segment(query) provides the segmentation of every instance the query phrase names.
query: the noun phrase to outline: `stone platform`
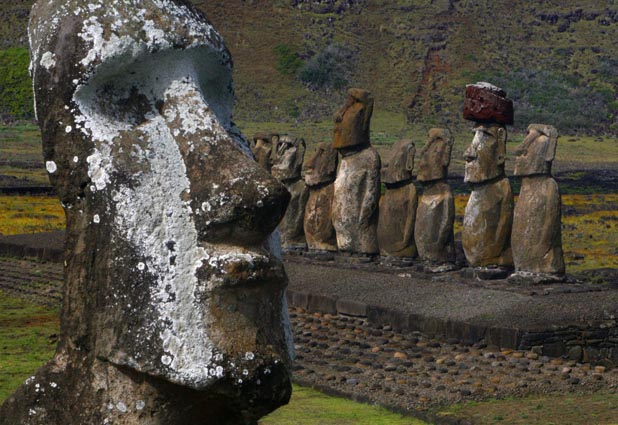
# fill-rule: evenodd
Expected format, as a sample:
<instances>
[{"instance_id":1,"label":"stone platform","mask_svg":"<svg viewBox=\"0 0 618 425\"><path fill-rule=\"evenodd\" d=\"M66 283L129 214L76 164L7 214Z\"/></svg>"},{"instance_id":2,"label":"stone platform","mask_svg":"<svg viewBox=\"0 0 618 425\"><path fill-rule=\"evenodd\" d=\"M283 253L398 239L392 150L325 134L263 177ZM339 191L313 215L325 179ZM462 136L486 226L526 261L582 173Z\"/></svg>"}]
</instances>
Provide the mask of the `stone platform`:
<instances>
[{"instance_id":1,"label":"stone platform","mask_svg":"<svg viewBox=\"0 0 618 425\"><path fill-rule=\"evenodd\" d=\"M515 286L505 280L483 281L462 278L460 271L431 275L416 271L414 267L396 269L383 267L373 264L352 264L345 267L340 263L320 263L296 256L287 256L286 267L290 281L288 296L290 305L307 311L364 318L373 326L389 326L400 332L420 331L432 338L466 344L479 343L502 349L532 350L540 355L555 357L567 356L573 360L618 365L618 284L596 284L577 282L547 285Z\"/></svg>"}]
</instances>

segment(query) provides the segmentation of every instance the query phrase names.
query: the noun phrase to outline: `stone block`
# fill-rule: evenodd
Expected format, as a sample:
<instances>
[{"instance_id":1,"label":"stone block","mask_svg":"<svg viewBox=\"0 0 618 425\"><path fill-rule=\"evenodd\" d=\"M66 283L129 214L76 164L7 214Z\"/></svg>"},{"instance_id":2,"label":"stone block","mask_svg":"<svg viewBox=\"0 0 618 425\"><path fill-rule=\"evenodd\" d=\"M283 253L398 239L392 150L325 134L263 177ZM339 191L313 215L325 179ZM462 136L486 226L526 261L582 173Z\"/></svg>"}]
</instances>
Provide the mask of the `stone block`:
<instances>
[{"instance_id":1,"label":"stone block","mask_svg":"<svg viewBox=\"0 0 618 425\"><path fill-rule=\"evenodd\" d=\"M491 123L497 123L505 125L512 125L514 120L513 103L511 99L506 98L506 92L499 88L486 83L479 83L466 86L466 90L463 113L464 119L478 122Z\"/></svg>"}]
</instances>

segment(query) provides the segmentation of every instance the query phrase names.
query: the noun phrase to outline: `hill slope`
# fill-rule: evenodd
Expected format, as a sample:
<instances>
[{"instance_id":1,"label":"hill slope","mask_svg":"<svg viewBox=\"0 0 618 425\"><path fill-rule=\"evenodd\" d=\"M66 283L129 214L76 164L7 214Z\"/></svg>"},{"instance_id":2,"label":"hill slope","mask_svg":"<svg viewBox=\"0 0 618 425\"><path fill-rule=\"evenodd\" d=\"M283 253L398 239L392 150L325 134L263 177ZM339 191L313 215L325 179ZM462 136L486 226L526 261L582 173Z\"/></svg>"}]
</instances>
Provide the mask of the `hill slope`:
<instances>
[{"instance_id":1,"label":"hill slope","mask_svg":"<svg viewBox=\"0 0 618 425\"><path fill-rule=\"evenodd\" d=\"M236 115L242 121L325 120L341 103L345 86L361 86L372 90L376 99L376 109L406 114L409 123L465 126L460 113L465 83L488 80L503 87L516 102L516 128L522 129L532 122L552 123L564 132L611 133L618 129L618 48L614 40L618 39L618 3L614 0L546 0L539 2L515 0L196 0L199 6L224 36L235 60L235 77L238 103ZM26 12L32 1L24 0L0 6L0 47L25 47ZM284 45L286 54L276 54L276 46Z\"/></svg>"}]
</instances>

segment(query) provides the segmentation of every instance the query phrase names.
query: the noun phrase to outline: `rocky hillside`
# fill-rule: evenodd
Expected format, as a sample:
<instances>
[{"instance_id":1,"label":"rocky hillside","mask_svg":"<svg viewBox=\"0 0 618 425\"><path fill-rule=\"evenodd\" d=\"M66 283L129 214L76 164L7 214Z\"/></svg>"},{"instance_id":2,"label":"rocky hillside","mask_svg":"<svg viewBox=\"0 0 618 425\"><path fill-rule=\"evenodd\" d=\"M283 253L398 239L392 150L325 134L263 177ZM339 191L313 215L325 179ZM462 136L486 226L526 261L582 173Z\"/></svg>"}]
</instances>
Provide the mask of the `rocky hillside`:
<instances>
[{"instance_id":1,"label":"rocky hillside","mask_svg":"<svg viewBox=\"0 0 618 425\"><path fill-rule=\"evenodd\" d=\"M195 0L225 37L235 60L235 76L238 101L237 118L247 121L323 120L341 103L345 86L361 86L374 91L377 109L405 113L410 123L436 124L457 127L466 125L460 117L465 83L488 80L503 87L516 103L516 128L524 128L531 122L548 122L569 133L616 133L618 127L618 0L545 0L534 2L513 0ZM30 0L0 3L0 48L26 47L25 27Z\"/></svg>"}]
</instances>

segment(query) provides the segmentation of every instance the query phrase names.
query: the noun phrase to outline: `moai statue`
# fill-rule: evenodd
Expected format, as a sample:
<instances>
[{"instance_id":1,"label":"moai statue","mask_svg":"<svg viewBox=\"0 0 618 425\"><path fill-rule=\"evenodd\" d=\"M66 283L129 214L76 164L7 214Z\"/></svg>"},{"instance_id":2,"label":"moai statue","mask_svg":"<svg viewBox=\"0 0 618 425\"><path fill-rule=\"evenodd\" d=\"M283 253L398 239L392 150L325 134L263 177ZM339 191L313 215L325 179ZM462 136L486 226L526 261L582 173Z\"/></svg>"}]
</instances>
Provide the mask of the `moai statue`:
<instances>
[{"instance_id":1,"label":"moai statue","mask_svg":"<svg viewBox=\"0 0 618 425\"><path fill-rule=\"evenodd\" d=\"M303 227L305 207L307 203L309 192L301 175L302 168L306 146L303 139L286 136L281 136L278 141L275 162L271 170L273 176L283 183L291 195L291 199L284 217L280 224L282 248L286 251L293 251L304 250L307 246Z\"/></svg>"},{"instance_id":2,"label":"moai statue","mask_svg":"<svg viewBox=\"0 0 618 425\"><path fill-rule=\"evenodd\" d=\"M278 141L278 135L269 133L257 133L254 137L251 149L258 163L269 172L271 172L272 165L273 145L276 145Z\"/></svg>"},{"instance_id":3,"label":"moai statue","mask_svg":"<svg viewBox=\"0 0 618 425\"><path fill-rule=\"evenodd\" d=\"M386 191L379 204L378 237L380 252L382 256L409 260L417 255L417 250L414 238L415 219L418 200L416 188L413 182L412 170L414 166L415 146L410 140L400 140L394 144L391 149L389 162L381 169L381 181L386 185Z\"/></svg>"},{"instance_id":4,"label":"moai statue","mask_svg":"<svg viewBox=\"0 0 618 425\"><path fill-rule=\"evenodd\" d=\"M504 172L507 134L505 126L513 124L513 114L512 101L506 98L506 94L503 90L488 83L478 83L467 86L464 107L464 118L476 122L474 129L475 135L471 145L464 151L465 165L465 174L464 181L471 185L472 191L465 211L462 235L462 245L468 263L473 267L487 267L491 271L483 270L485 278L504 278L513 264L510 241L513 213L513 195L509 181Z\"/></svg>"},{"instance_id":5,"label":"moai statue","mask_svg":"<svg viewBox=\"0 0 618 425\"><path fill-rule=\"evenodd\" d=\"M522 278L537 281L563 280L565 269L561 239L561 199L558 185L551 175L551 166L555 156L558 136L558 131L553 126L533 124L528 127L528 135L517 149L514 175L522 177L521 191L514 212L512 239L513 258L516 272L510 279Z\"/></svg>"},{"instance_id":6,"label":"moai statue","mask_svg":"<svg viewBox=\"0 0 618 425\"><path fill-rule=\"evenodd\" d=\"M348 97L346 103L334 116L335 126L333 147L338 150L342 157L334 187L333 213L333 224L336 232L338 249L343 252L371 256L379 253L377 238L378 208L380 193L380 159L378 153L370 146L370 123L373 107L373 98L368 91L356 88L348 89Z\"/></svg>"},{"instance_id":7,"label":"moai statue","mask_svg":"<svg viewBox=\"0 0 618 425\"><path fill-rule=\"evenodd\" d=\"M319 144L316 153L306 162L305 183L309 189L309 196L305 210L304 223L304 230L308 247L312 251L337 251L335 231L332 222L332 206L334 194L334 182L336 177L338 158L337 151L333 148L331 143L324 142Z\"/></svg>"},{"instance_id":8,"label":"moai statue","mask_svg":"<svg viewBox=\"0 0 618 425\"><path fill-rule=\"evenodd\" d=\"M432 128L428 134L428 138L420 154L418 165L417 179L422 185L416 216L415 239L420 258L427 263L426 270L430 272L438 272L452 270L455 260L455 250L453 229L455 216L454 199L447 177L453 143L453 137L448 129Z\"/></svg>"},{"instance_id":9,"label":"moai statue","mask_svg":"<svg viewBox=\"0 0 618 425\"><path fill-rule=\"evenodd\" d=\"M256 423L257 419L287 402L290 396L291 337L285 296L286 278L277 241L271 235L285 211L290 194L253 160L248 144L230 120L233 103L231 57L221 37L202 14L186 0L141 0L126 2L98 0L40 0L32 9L29 28L36 110L42 133L44 155L51 182L64 205L66 219L64 303L61 314L61 332L55 357L30 377L0 408L0 425L61 425L106 424L139 425L234 424Z\"/></svg>"}]
</instances>

